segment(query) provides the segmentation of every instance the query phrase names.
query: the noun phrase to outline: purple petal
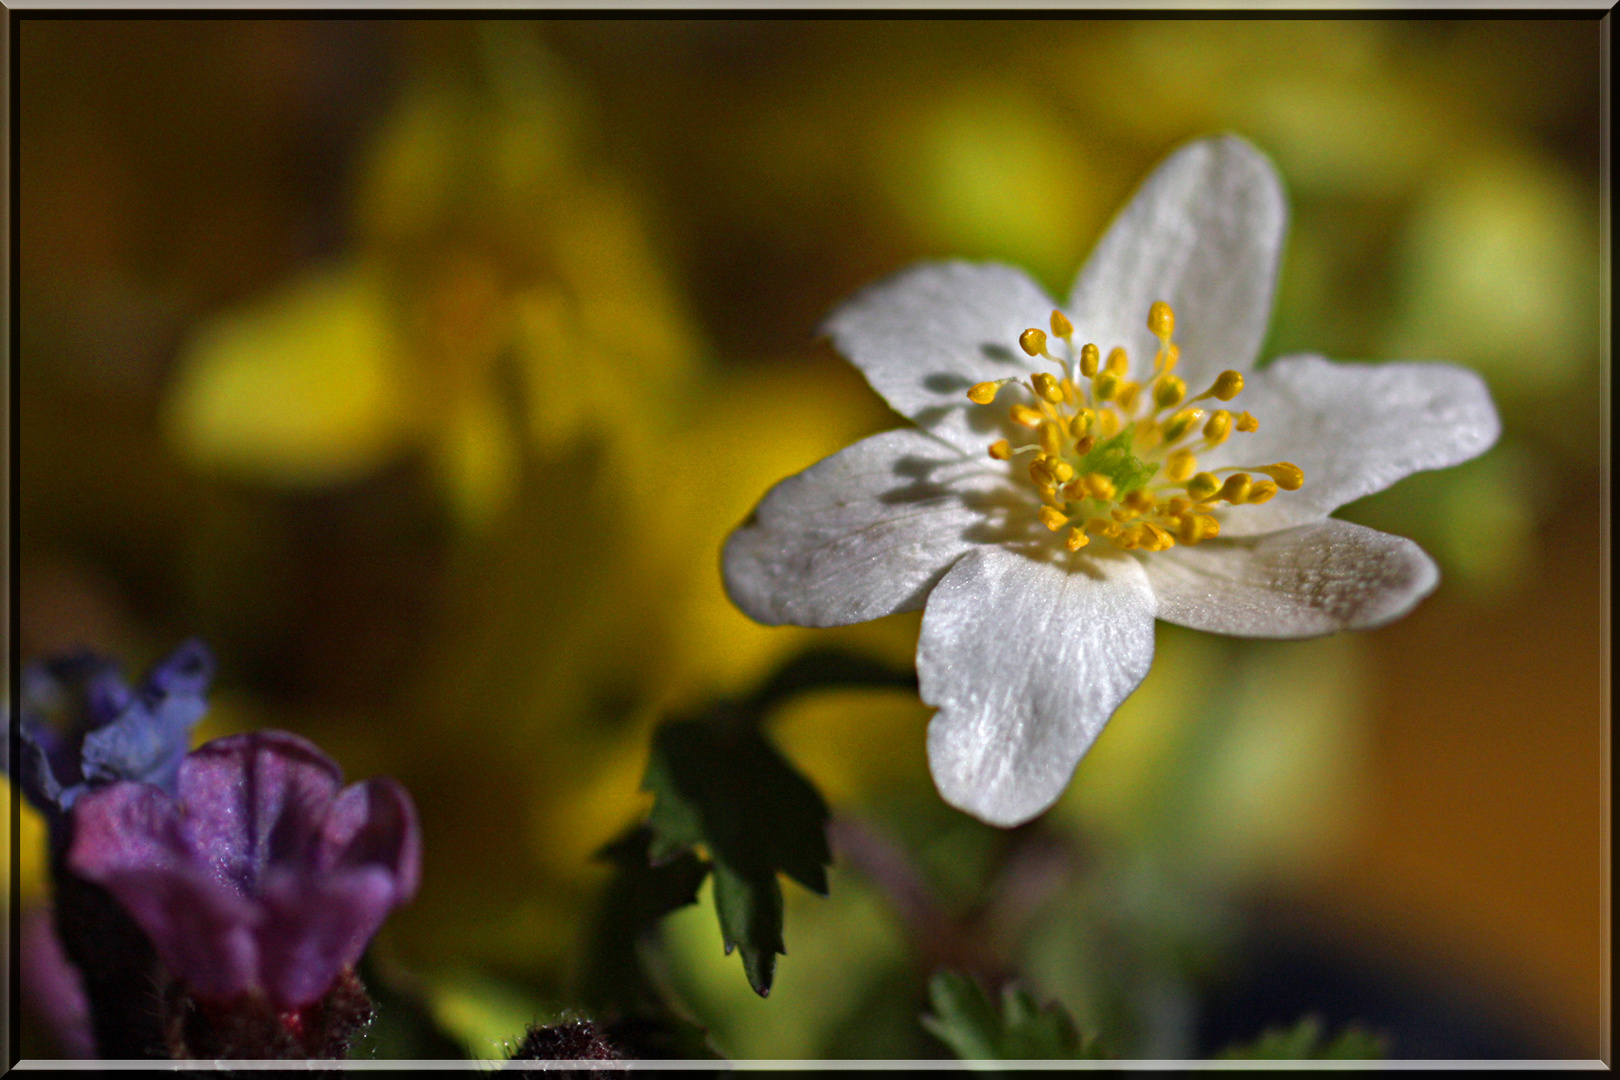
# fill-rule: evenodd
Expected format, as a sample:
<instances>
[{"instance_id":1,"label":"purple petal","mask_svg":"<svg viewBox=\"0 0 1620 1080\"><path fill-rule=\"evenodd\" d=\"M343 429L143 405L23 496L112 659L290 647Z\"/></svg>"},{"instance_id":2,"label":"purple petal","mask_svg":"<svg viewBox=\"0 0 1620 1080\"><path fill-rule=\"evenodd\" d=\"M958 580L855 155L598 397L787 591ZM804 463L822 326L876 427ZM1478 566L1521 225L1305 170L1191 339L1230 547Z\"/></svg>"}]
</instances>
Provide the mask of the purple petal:
<instances>
[{"instance_id":1,"label":"purple petal","mask_svg":"<svg viewBox=\"0 0 1620 1080\"><path fill-rule=\"evenodd\" d=\"M374 778L345 789L333 803L323 827L316 869L321 871L376 867L388 872L393 882L394 904L402 904L414 896L419 883L421 854L420 832L413 803L403 786L388 778Z\"/></svg>"},{"instance_id":2,"label":"purple petal","mask_svg":"<svg viewBox=\"0 0 1620 1080\"><path fill-rule=\"evenodd\" d=\"M258 893L266 867L274 860L301 864L310 858L322 821L342 781L340 768L310 742L286 732L264 731L213 740L188 756L180 769L180 799L186 808L187 843L205 861L216 878L248 896Z\"/></svg>"},{"instance_id":3,"label":"purple petal","mask_svg":"<svg viewBox=\"0 0 1620 1080\"><path fill-rule=\"evenodd\" d=\"M109 890L148 936L164 965L201 996L226 999L257 983L258 962L250 928L261 918L252 903L220 883L194 860L185 838L180 807L153 785L123 782L87 794L74 806L74 835L67 862L74 873Z\"/></svg>"},{"instance_id":4,"label":"purple petal","mask_svg":"<svg viewBox=\"0 0 1620 1080\"><path fill-rule=\"evenodd\" d=\"M357 961L371 938L396 903L396 877L381 867L373 866L315 875L274 866L267 876L262 900L266 918L256 932L263 965L264 987L275 1004L282 1009L299 1009L322 996L343 967Z\"/></svg>"}]
</instances>

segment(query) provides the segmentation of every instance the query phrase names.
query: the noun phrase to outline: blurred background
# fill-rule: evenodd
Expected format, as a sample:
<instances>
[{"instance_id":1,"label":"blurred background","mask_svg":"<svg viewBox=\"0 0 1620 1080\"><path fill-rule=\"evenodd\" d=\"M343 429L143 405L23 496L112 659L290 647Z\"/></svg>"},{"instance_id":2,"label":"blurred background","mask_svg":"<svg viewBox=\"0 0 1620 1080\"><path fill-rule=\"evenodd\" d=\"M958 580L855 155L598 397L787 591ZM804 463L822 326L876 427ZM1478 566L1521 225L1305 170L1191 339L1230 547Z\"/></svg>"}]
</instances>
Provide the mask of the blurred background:
<instances>
[{"instance_id":1,"label":"blurred background","mask_svg":"<svg viewBox=\"0 0 1620 1080\"><path fill-rule=\"evenodd\" d=\"M1288 185L1294 216L1266 356L1305 349L1344 359L1448 359L1488 378L1505 422L1500 445L1464 467L1414 477L1340 514L1418 540L1442 566L1441 588L1409 617L1383 630L1301 643L1238 642L1161 625L1153 674L1114 719L1053 812L1008 834L941 805L924 762L925 707L894 690L813 694L782 710L769 730L832 804L836 857L828 900L787 884L787 953L768 1001L752 995L705 902L669 918L654 964L674 999L731 1057L938 1056L946 1050L917 1024L934 964L1013 972L1132 1056L1198 1056L1310 1013L1384 1033L1396 1057L1595 1057L1599 1051L1599 733L1598 24L1594 21L455 21L25 20L13 23L20 50L20 652L24 661L85 644L123 657L133 678L190 634L210 642L222 669L199 738L273 725L312 737L355 778L389 773L411 789L425 825L424 888L376 939L372 958L470 1052L490 1057L526 1023L569 1014L586 925L609 871L591 855L648 811L639 786L652 725L669 710L748 690L803 647L832 644L909 665L916 615L831 632L759 628L729 606L719 586L718 546L773 482L897 419L812 330L829 308L861 285L925 257L997 258L1024 266L1060 297L1111 214L1159 159L1184 139L1234 129L1270 153ZM23 817L21 904L46 903L39 819ZM25 1057L57 1053L37 1017L23 1031Z\"/></svg>"}]
</instances>

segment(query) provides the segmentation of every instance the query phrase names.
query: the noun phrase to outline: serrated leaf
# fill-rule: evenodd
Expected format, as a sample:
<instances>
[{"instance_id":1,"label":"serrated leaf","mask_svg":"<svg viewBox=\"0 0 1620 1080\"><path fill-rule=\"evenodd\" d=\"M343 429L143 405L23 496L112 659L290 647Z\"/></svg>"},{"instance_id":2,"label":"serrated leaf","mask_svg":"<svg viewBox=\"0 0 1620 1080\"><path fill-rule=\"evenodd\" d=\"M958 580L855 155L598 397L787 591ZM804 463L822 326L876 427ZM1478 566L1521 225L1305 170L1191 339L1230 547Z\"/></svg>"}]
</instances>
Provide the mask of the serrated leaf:
<instances>
[{"instance_id":1,"label":"serrated leaf","mask_svg":"<svg viewBox=\"0 0 1620 1080\"><path fill-rule=\"evenodd\" d=\"M707 850L714 867L716 908L726 949L739 948L750 984L762 996L768 995L773 980L776 955L785 953L782 937L782 892L776 876L779 870L818 894L827 893L826 866L832 861L825 834L829 813L818 792L773 747L748 712L718 708L705 715L666 722L654 735L652 752L643 786L656 797L648 822L653 837L649 850L655 862L674 858L700 844Z\"/></svg>"},{"instance_id":2,"label":"serrated leaf","mask_svg":"<svg viewBox=\"0 0 1620 1080\"><path fill-rule=\"evenodd\" d=\"M1108 1056L1096 1039L1083 1037L1067 1010L1055 1000L1043 1008L1029 992L1011 985L1002 990L1000 1008L996 1007L976 979L961 973L941 970L930 982L929 991L934 1014L922 1017L924 1028L947 1045L960 1060L1098 1059Z\"/></svg>"},{"instance_id":3,"label":"serrated leaf","mask_svg":"<svg viewBox=\"0 0 1620 1080\"><path fill-rule=\"evenodd\" d=\"M1310 1060L1314 1059L1371 1060L1382 1058L1387 1051L1383 1037L1353 1025L1343 1029L1330 1041L1323 1042L1323 1022L1318 1016L1306 1016L1291 1027L1268 1029L1252 1043L1228 1048L1218 1056L1223 1059L1244 1060Z\"/></svg>"},{"instance_id":4,"label":"serrated leaf","mask_svg":"<svg viewBox=\"0 0 1620 1080\"><path fill-rule=\"evenodd\" d=\"M649 984L638 953L637 943L667 914L696 901L698 889L710 868L689 851L655 865L649 853L653 833L647 826L638 827L602 849L596 857L616 865L616 873L601 897L593 923L581 991L583 1000L594 1009L661 1009L663 1004L654 988Z\"/></svg>"}]
</instances>

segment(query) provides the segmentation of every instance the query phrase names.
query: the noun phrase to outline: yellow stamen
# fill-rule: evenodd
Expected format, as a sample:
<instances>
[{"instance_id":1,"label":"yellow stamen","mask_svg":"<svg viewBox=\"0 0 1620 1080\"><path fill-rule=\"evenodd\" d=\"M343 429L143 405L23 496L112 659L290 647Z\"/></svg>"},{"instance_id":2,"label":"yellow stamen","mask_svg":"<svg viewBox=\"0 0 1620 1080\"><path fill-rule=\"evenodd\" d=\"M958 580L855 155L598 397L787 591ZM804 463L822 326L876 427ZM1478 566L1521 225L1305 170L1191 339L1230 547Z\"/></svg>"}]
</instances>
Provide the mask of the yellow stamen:
<instances>
[{"instance_id":1,"label":"yellow stamen","mask_svg":"<svg viewBox=\"0 0 1620 1080\"><path fill-rule=\"evenodd\" d=\"M1039 487L1049 487L1054 485L1055 479L1051 466L1047 459L1043 457L1038 457L1029 464L1028 471L1033 482Z\"/></svg>"},{"instance_id":2,"label":"yellow stamen","mask_svg":"<svg viewBox=\"0 0 1620 1080\"><path fill-rule=\"evenodd\" d=\"M1120 388L1121 378L1110 369L1099 374L1093 379L1093 386L1097 399L1103 401L1111 400Z\"/></svg>"},{"instance_id":3,"label":"yellow stamen","mask_svg":"<svg viewBox=\"0 0 1620 1080\"><path fill-rule=\"evenodd\" d=\"M1129 368L1128 354L1124 348L1115 346L1108 355L1107 370L1122 378L1127 372Z\"/></svg>"},{"instance_id":4,"label":"yellow stamen","mask_svg":"<svg viewBox=\"0 0 1620 1080\"><path fill-rule=\"evenodd\" d=\"M1252 505L1266 502L1277 494L1278 485L1270 479L1255 482L1249 492L1247 502Z\"/></svg>"},{"instance_id":5,"label":"yellow stamen","mask_svg":"<svg viewBox=\"0 0 1620 1080\"><path fill-rule=\"evenodd\" d=\"M1057 482L1062 483L1069 481L1075 476L1075 470L1067 461L1059 460L1050 467Z\"/></svg>"},{"instance_id":6,"label":"yellow stamen","mask_svg":"<svg viewBox=\"0 0 1620 1080\"><path fill-rule=\"evenodd\" d=\"M1046 420L1039 427L1038 438L1039 444L1044 453L1050 457L1055 459L1061 456L1065 439L1064 429L1056 421Z\"/></svg>"},{"instance_id":7,"label":"yellow stamen","mask_svg":"<svg viewBox=\"0 0 1620 1080\"><path fill-rule=\"evenodd\" d=\"M1096 344L1088 343L1082 347L1080 355L1080 371L1083 377L1092 378L1098 371L1100 359L1100 352Z\"/></svg>"},{"instance_id":8,"label":"yellow stamen","mask_svg":"<svg viewBox=\"0 0 1620 1080\"><path fill-rule=\"evenodd\" d=\"M1226 370L1219 375L1211 388L1204 396L1213 396L1223 401L1230 401L1242 391L1244 384L1243 376L1235 370Z\"/></svg>"},{"instance_id":9,"label":"yellow stamen","mask_svg":"<svg viewBox=\"0 0 1620 1080\"><path fill-rule=\"evenodd\" d=\"M1155 404L1158 409L1165 409L1172 408L1181 402L1186 392L1186 383L1180 378L1173 375L1166 375L1159 378L1154 385L1153 396Z\"/></svg>"},{"instance_id":10,"label":"yellow stamen","mask_svg":"<svg viewBox=\"0 0 1620 1080\"><path fill-rule=\"evenodd\" d=\"M1227 478L1223 484L1219 493L1219 497L1232 504L1236 505L1244 503L1248 497L1253 479L1246 473L1240 472Z\"/></svg>"},{"instance_id":11,"label":"yellow stamen","mask_svg":"<svg viewBox=\"0 0 1620 1080\"><path fill-rule=\"evenodd\" d=\"M992 459L1005 461L1010 459L1011 455L1011 449L1010 442L1004 438L991 444L989 448L989 455Z\"/></svg>"},{"instance_id":12,"label":"yellow stamen","mask_svg":"<svg viewBox=\"0 0 1620 1080\"><path fill-rule=\"evenodd\" d=\"M1141 389L1140 384L1134 381L1126 381L1119 386L1114 396L1120 407L1128 413L1133 410Z\"/></svg>"},{"instance_id":13,"label":"yellow stamen","mask_svg":"<svg viewBox=\"0 0 1620 1080\"><path fill-rule=\"evenodd\" d=\"M1076 551L1089 544L1089 538L1081 527L1071 527L1065 542L1067 549L1072 552Z\"/></svg>"},{"instance_id":14,"label":"yellow stamen","mask_svg":"<svg viewBox=\"0 0 1620 1080\"><path fill-rule=\"evenodd\" d=\"M1031 429L1040 427L1045 418L1041 412L1033 408L1020 404L1016 404L1011 407L1010 414L1012 422Z\"/></svg>"},{"instance_id":15,"label":"yellow stamen","mask_svg":"<svg viewBox=\"0 0 1620 1080\"><path fill-rule=\"evenodd\" d=\"M1149 329L1160 341L1166 341L1172 336L1174 328L1174 316L1173 311L1168 303L1161 300L1153 303L1150 308L1147 323Z\"/></svg>"},{"instance_id":16,"label":"yellow stamen","mask_svg":"<svg viewBox=\"0 0 1620 1080\"><path fill-rule=\"evenodd\" d=\"M1288 462L1281 462L1255 470L1270 476L1281 489L1291 491L1299 489L1302 485L1304 480L1303 472L1298 466Z\"/></svg>"},{"instance_id":17,"label":"yellow stamen","mask_svg":"<svg viewBox=\"0 0 1620 1080\"><path fill-rule=\"evenodd\" d=\"M1095 438L1090 433L1079 437L1076 441L1075 450L1077 455L1083 456L1091 451L1095 444Z\"/></svg>"},{"instance_id":18,"label":"yellow stamen","mask_svg":"<svg viewBox=\"0 0 1620 1080\"><path fill-rule=\"evenodd\" d=\"M1235 422L1235 427L1239 432L1252 433L1258 431L1259 427L1259 422L1253 415L1246 411L1240 413Z\"/></svg>"},{"instance_id":19,"label":"yellow stamen","mask_svg":"<svg viewBox=\"0 0 1620 1080\"><path fill-rule=\"evenodd\" d=\"M967 391L967 397L976 404L985 405L992 403L1001 387L1009 380L996 380L977 383Z\"/></svg>"},{"instance_id":20,"label":"yellow stamen","mask_svg":"<svg viewBox=\"0 0 1620 1080\"><path fill-rule=\"evenodd\" d=\"M1046 372L1038 372L1031 377L1032 388L1036 396L1054 405L1062 400L1062 391L1056 378Z\"/></svg>"},{"instance_id":21,"label":"yellow stamen","mask_svg":"<svg viewBox=\"0 0 1620 1080\"><path fill-rule=\"evenodd\" d=\"M1051 506L1043 506L1039 512L1039 517L1042 523L1050 530L1056 532L1068 523L1068 519L1062 512Z\"/></svg>"},{"instance_id":22,"label":"yellow stamen","mask_svg":"<svg viewBox=\"0 0 1620 1080\"><path fill-rule=\"evenodd\" d=\"M1089 494L1094 498L1104 501L1112 500L1116 492L1115 486L1110 478L1093 472L1084 477L1084 483Z\"/></svg>"},{"instance_id":23,"label":"yellow stamen","mask_svg":"<svg viewBox=\"0 0 1620 1080\"><path fill-rule=\"evenodd\" d=\"M1189 478L1197 471L1197 460L1194 454L1187 450L1180 450L1170 455L1166 463L1165 474L1166 478L1172 482L1179 483L1185 482Z\"/></svg>"},{"instance_id":24,"label":"yellow stamen","mask_svg":"<svg viewBox=\"0 0 1620 1080\"><path fill-rule=\"evenodd\" d=\"M1232 424L1232 418L1231 413L1225 410L1218 410L1211 415L1203 430L1203 434L1212 446L1221 444L1228 438Z\"/></svg>"},{"instance_id":25,"label":"yellow stamen","mask_svg":"<svg viewBox=\"0 0 1620 1080\"><path fill-rule=\"evenodd\" d=\"M1082 409L1072 419L1070 423L1070 433L1077 438L1087 435L1095 421L1095 413L1088 409Z\"/></svg>"},{"instance_id":26,"label":"yellow stamen","mask_svg":"<svg viewBox=\"0 0 1620 1080\"><path fill-rule=\"evenodd\" d=\"M1172 444L1181 438L1203 415L1202 409L1185 409L1173 415L1163 426L1163 442L1167 445Z\"/></svg>"},{"instance_id":27,"label":"yellow stamen","mask_svg":"<svg viewBox=\"0 0 1620 1080\"><path fill-rule=\"evenodd\" d=\"M1051 332L1059 338L1066 340L1070 338L1073 332L1073 325L1059 310L1053 310L1050 319Z\"/></svg>"},{"instance_id":28,"label":"yellow stamen","mask_svg":"<svg viewBox=\"0 0 1620 1080\"><path fill-rule=\"evenodd\" d=\"M1199 472L1187 484L1188 494L1196 501L1202 502L1212 498L1220 489L1221 483L1213 474L1206 472Z\"/></svg>"},{"instance_id":29,"label":"yellow stamen","mask_svg":"<svg viewBox=\"0 0 1620 1080\"><path fill-rule=\"evenodd\" d=\"M1120 531L1120 526L1114 522L1103 518L1091 518L1086 524L1086 529L1089 533L1112 537L1117 536Z\"/></svg>"},{"instance_id":30,"label":"yellow stamen","mask_svg":"<svg viewBox=\"0 0 1620 1080\"><path fill-rule=\"evenodd\" d=\"M1154 507L1154 498L1145 491L1137 490L1126 495L1123 501L1125 506L1139 513L1146 513Z\"/></svg>"}]
</instances>

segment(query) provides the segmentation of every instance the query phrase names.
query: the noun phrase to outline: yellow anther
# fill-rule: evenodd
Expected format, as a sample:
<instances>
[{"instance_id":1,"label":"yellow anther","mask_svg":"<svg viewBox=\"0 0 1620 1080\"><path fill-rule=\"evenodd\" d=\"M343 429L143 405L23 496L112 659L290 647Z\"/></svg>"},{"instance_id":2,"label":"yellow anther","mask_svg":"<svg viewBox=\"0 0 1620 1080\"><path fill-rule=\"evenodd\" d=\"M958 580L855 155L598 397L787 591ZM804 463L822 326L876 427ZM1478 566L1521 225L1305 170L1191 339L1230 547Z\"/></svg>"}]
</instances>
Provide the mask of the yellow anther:
<instances>
[{"instance_id":1,"label":"yellow anther","mask_svg":"<svg viewBox=\"0 0 1620 1080\"><path fill-rule=\"evenodd\" d=\"M1120 407L1128 412L1133 410L1141 389L1140 384L1134 381L1127 381L1120 384L1114 396Z\"/></svg>"},{"instance_id":2,"label":"yellow anther","mask_svg":"<svg viewBox=\"0 0 1620 1080\"><path fill-rule=\"evenodd\" d=\"M1140 515L1138 512L1122 506L1110 511L1110 516L1115 520L1119 522L1124 522Z\"/></svg>"},{"instance_id":3,"label":"yellow anther","mask_svg":"<svg viewBox=\"0 0 1620 1080\"><path fill-rule=\"evenodd\" d=\"M1195 455L1187 450L1180 450L1171 454L1166 463L1165 475L1168 480L1175 483L1183 483L1197 472L1197 460Z\"/></svg>"},{"instance_id":4,"label":"yellow anther","mask_svg":"<svg viewBox=\"0 0 1620 1080\"><path fill-rule=\"evenodd\" d=\"M1232 414L1225 410L1218 410L1211 415L1203 430L1204 437L1213 445L1218 445L1224 442L1230 434L1232 423Z\"/></svg>"},{"instance_id":5,"label":"yellow anther","mask_svg":"<svg viewBox=\"0 0 1620 1080\"><path fill-rule=\"evenodd\" d=\"M1098 423L1097 437L1106 440L1111 438L1119 433L1122 421L1119 415L1111 409L1100 413Z\"/></svg>"},{"instance_id":6,"label":"yellow anther","mask_svg":"<svg viewBox=\"0 0 1620 1080\"><path fill-rule=\"evenodd\" d=\"M1142 527L1147 531L1141 546L1151 551L1162 551L1174 546L1175 540L1169 532L1157 524L1150 522L1142 522Z\"/></svg>"},{"instance_id":7,"label":"yellow anther","mask_svg":"<svg viewBox=\"0 0 1620 1080\"><path fill-rule=\"evenodd\" d=\"M1123 378L1129 368L1129 361L1127 351L1122 347L1115 346L1108 355L1107 370Z\"/></svg>"},{"instance_id":8,"label":"yellow anther","mask_svg":"<svg viewBox=\"0 0 1620 1080\"><path fill-rule=\"evenodd\" d=\"M1299 489L1302 485L1304 480L1303 472L1298 466L1288 462L1281 462L1255 470L1270 476L1281 489L1291 491Z\"/></svg>"},{"instance_id":9,"label":"yellow anther","mask_svg":"<svg viewBox=\"0 0 1620 1080\"><path fill-rule=\"evenodd\" d=\"M1038 328L1029 328L1022 332L1019 338L1019 343L1022 349L1031 357L1043 355L1046 351L1046 333Z\"/></svg>"},{"instance_id":10,"label":"yellow anther","mask_svg":"<svg viewBox=\"0 0 1620 1080\"><path fill-rule=\"evenodd\" d=\"M1098 374L1093 381L1094 392L1099 400L1106 401L1114 397L1120 386L1121 381L1119 376L1111 370Z\"/></svg>"},{"instance_id":11,"label":"yellow anther","mask_svg":"<svg viewBox=\"0 0 1620 1080\"><path fill-rule=\"evenodd\" d=\"M1064 485L1060 491L1067 502L1079 501L1087 497L1085 485L1082 479L1074 479Z\"/></svg>"},{"instance_id":12,"label":"yellow anther","mask_svg":"<svg viewBox=\"0 0 1620 1080\"><path fill-rule=\"evenodd\" d=\"M1073 323L1058 310L1053 310L1050 319L1050 325L1053 335L1066 340L1073 334Z\"/></svg>"},{"instance_id":13,"label":"yellow anther","mask_svg":"<svg viewBox=\"0 0 1620 1080\"><path fill-rule=\"evenodd\" d=\"M1172 408L1180 403L1186 394L1186 383L1180 378L1173 375L1166 375L1161 377L1154 383L1153 396L1155 404L1158 409Z\"/></svg>"},{"instance_id":14,"label":"yellow anther","mask_svg":"<svg viewBox=\"0 0 1620 1080\"><path fill-rule=\"evenodd\" d=\"M1225 370L1217 377L1207 396L1213 396L1223 401L1230 401L1242 391L1244 384L1243 376L1235 370Z\"/></svg>"},{"instance_id":15,"label":"yellow anther","mask_svg":"<svg viewBox=\"0 0 1620 1080\"><path fill-rule=\"evenodd\" d=\"M1075 452L1082 456L1089 453L1095 445L1095 437L1089 434L1080 436L1076 441L1075 446Z\"/></svg>"},{"instance_id":16,"label":"yellow anther","mask_svg":"<svg viewBox=\"0 0 1620 1080\"><path fill-rule=\"evenodd\" d=\"M1182 515L1186 513L1193 505L1191 500L1182 496L1174 496L1167 502L1167 513L1173 516Z\"/></svg>"},{"instance_id":17,"label":"yellow anther","mask_svg":"<svg viewBox=\"0 0 1620 1080\"><path fill-rule=\"evenodd\" d=\"M1250 489L1247 500L1249 504L1258 504L1266 502L1277 494L1278 485L1270 479L1255 482Z\"/></svg>"},{"instance_id":18,"label":"yellow anther","mask_svg":"<svg viewBox=\"0 0 1620 1080\"><path fill-rule=\"evenodd\" d=\"M1234 505L1242 504L1247 500L1252 483L1252 478L1246 473L1239 472L1227 478L1220 489L1219 497Z\"/></svg>"},{"instance_id":19,"label":"yellow anther","mask_svg":"<svg viewBox=\"0 0 1620 1080\"><path fill-rule=\"evenodd\" d=\"M1113 539L1116 546L1129 550L1143 545L1144 541L1151 535L1144 523L1137 523L1122 529L1119 535Z\"/></svg>"},{"instance_id":20,"label":"yellow anther","mask_svg":"<svg viewBox=\"0 0 1620 1080\"><path fill-rule=\"evenodd\" d=\"M1173 334L1174 326L1174 316L1173 311L1168 303L1161 300L1153 303L1150 308L1147 324L1151 332L1162 341L1169 339Z\"/></svg>"},{"instance_id":21,"label":"yellow anther","mask_svg":"<svg viewBox=\"0 0 1620 1080\"><path fill-rule=\"evenodd\" d=\"M1164 423L1162 436L1164 444L1172 444L1184 436L1189 429L1204 415L1201 409L1184 409L1172 416Z\"/></svg>"},{"instance_id":22,"label":"yellow anther","mask_svg":"<svg viewBox=\"0 0 1620 1080\"><path fill-rule=\"evenodd\" d=\"M1005 461L1010 459L1011 455L1011 449L1010 442L1004 438L991 444L989 448L989 455L992 459Z\"/></svg>"},{"instance_id":23,"label":"yellow anther","mask_svg":"<svg viewBox=\"0 0 1620 1080\"><path fill-rule=\"evenodd\" d=\"M1056 458L1061 455L1065 440L1065 433L1062 425L1056 421L1046 420L1040 424L1038 435L1038 442L1043 452L1051 458Z\"/></svg>"},{"instance_id":24,"label":"yellow anther","mask_svg":"<svg viewBox=\"0 0 1620 1080\"><path fill-rule=\"evenodd\" d=\"M1071 465L1066 461L1058 460L1051 467L1054 477L1058 483L1064 483L1072 480L1075 475L1075 471Z\"/></svg>"},{"instance_id":25,"label":"yellow anther","mask_svg":"<svg viewBox=\"0 0 1620 1080\"><path fill-rule=\"evenodd\" d=\"M971 387L967 393L968 398L976 404L985 405L992 403L1001 387L1007 380L981 382Z\"/></svg>"},{"instance_id":26,"label":"yellow anther","mask_svg":"<svg viewBox=\"0 0 1620 1080\"><path fill-rule=\"evenodd\" d=\"M1084 477L1085 488L1092 497L1102 501L1108 501L1113 499L1116 493L1115 486L1110 478L1097 473L1092 473Z\"/></svg>"},{"instance_id":27,"label":"yellow anther","mask_svg":"<svg viewBox=\"0 0 1620 1080\"><path fill-rule=\"evenodd\" d=\"M1050 403L1056 404L1062 400L1062 391L1056 378L1045 372L1034 373L1031 379L1033 389L1036 395Z\"/></svg>"},{"instance_id":28,"label":"yellow anther","mask_svg":"<svg viewBox=\"0 0 1620 1080\"><path fill-rule=\"evenodd\" d=\"M1076 551L1085 546L1089 543L1089 538L1081 527L1071 527L1064 544L1070 552Z\"/></svg>"},{"instance_id":29,"label":"yellow anther","mask_svg":"<svg viewBox=\"0 0 1620 1080\"><path fill-rule=\"evenodd\" d=\"M1047 459L1043 457L1037 457L1028 465L1028 472L1033 482L1039 487L1050 487L1054 485L1056 478Z\"/></svg>"},{"instance_id":30,"label":"yellow anther","mask_svg":"<svg viewBox=\"0 0 1620 1080\"><path fill-rule=\"evenodd\" d=\"M1088 343L1082 347L1080 355L1080 373L1085 377L1089 378L1095 375L1098 371L1100 359L1100 352L1096 344Z\"/></svg>"},{"instance_id":31,"label":"yellow anther","mask_svg":"<svg viewBox=\"0 0 1620 1080\"><path fill-rule=\"evenodd\" d=\"M1039 512L1039 517L1042 523L1050 530L1056 532L1068 523L1068 519L1062 512L1051 506L1042 506Z\"/></svg>"},{"instance_id":32,"label":"yellow anther","mask_svg":"<svg viewBox=\"0 0 1620 1080\"><path fill-rule=\"evenodd\" d=\"M1125 506L1139 513L1147 513L1154 507L1154 498L1144 490L1136 490L1126 495L1123 501Z\"/></svg>"},{"instance_id":33,"label":"yellow anther","mask_svg":"<svg viewBox=\"0 0 1620 1080\"><path fill-rule=\"evenodd\" d=\"M1183 544L1194 545L1217 534L1219 527L1215 519L1207 515L1186 515L1180 519L1177 528L1179 538Z\"/></svg>"},{"instance_id":34,"label":"yellow anther","mask_svg":"<svg viewBox=\"0 0 1620 1080\"><path fill-rule=\"evenodd\" d=\"M1085 528L1090 533L1111 537L1118 536L1121 527L1115 522L1102 518L1093 518L1087 521Z\"/></svg>"},{"instance_id":35,"label":"yellow anther","mask_svg":"<svg viewBox=\"0 0 1620 1080\"><path fill-rule=\"evenodd\" d=\"M1090 430L1095 420L1095 415L1090 409L1082 409L1070 420L1070 433L1077 438L1085 436Z\"/></svg>"},{"instance_id":36,"label":"yellow anther","mask_svg":"<svg viewBox=\"0 0 1620 1080\"><path fill-rule=\"evenodd\" d=\"M1259 421L1250 413L1245 411L1240 413L1235 422L1235 427L1239 432L1252 433L1258 431L1259 427Z\"/></svg>"},{"instance_id":37,"label":"yellow anther","mask_svg":"<svg viewBox=\"0 0 1620 1080\"><path fill-rule=\"evenodd\" d=\"M1220 489L1221 483L1213 474L1206 472L1199 472L1187 484L1187 490L1190 497L1199 502L1205 501L1213 497Z\"/></svg>"},{"instance_id":38,"label":"yellow anther","mask_svg":"<svg viewBox=\"0 0 1620 1080\"><path fill-rule=\"evenodd\" d=\"M1080 395L1077 387L1070 378L1065 377L1061 380L1060 387L1062 400L1071 406L1079 405Z\"/></svg>"},{"instance_id":39,"label":"yellow anther","mask_svg":"<svg viewBox=\"0 0 1620 1080\"><path fill-rule=\"evenodd\" d=\"M1045 418L1041 412L1033 408L1020 404L1016 404L1011 407L1009 415L1013 422L1031 429L1040 427Z\"/></svg>"}]
</instances>

